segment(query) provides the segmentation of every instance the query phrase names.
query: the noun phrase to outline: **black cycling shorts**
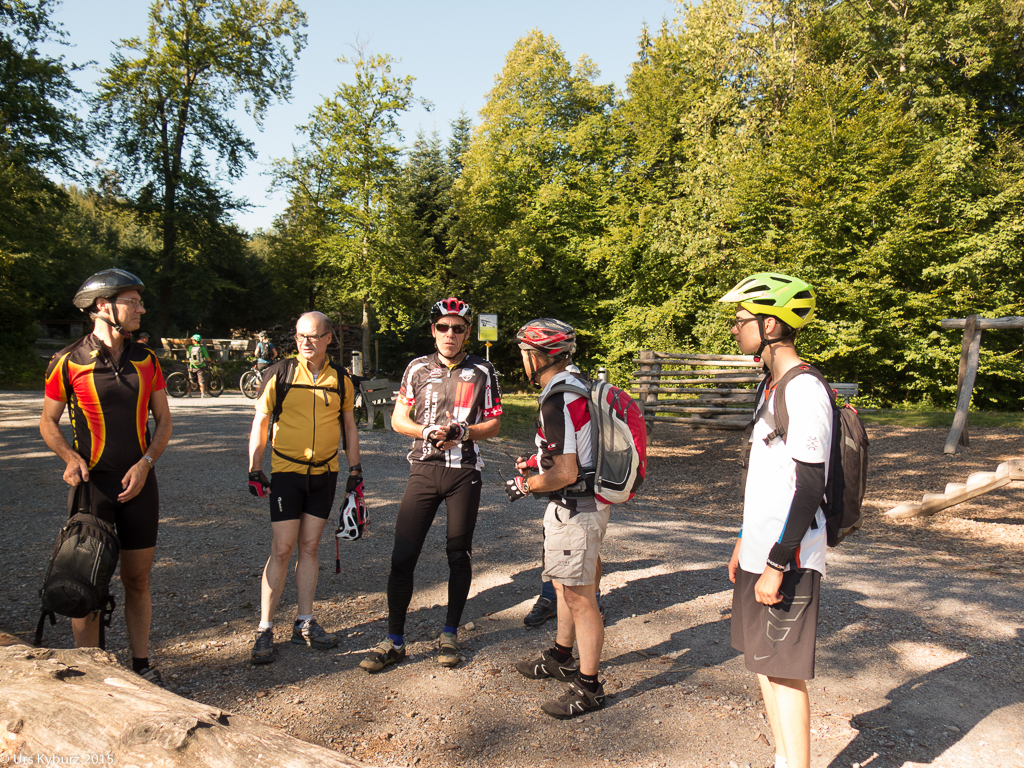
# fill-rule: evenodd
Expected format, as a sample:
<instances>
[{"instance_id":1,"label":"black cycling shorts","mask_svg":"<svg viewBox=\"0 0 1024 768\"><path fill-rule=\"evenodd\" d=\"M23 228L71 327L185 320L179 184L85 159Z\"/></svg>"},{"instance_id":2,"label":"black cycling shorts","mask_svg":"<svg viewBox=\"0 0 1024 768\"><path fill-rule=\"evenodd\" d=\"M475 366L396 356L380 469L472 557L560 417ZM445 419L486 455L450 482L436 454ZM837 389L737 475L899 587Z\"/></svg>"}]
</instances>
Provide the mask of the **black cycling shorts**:
<instances>
[{"instance_id":1,"label":"black cycling shorts","mask_svg":"<svg viewBox=\"0 0 1024 768\"><path fill-rule=\"evenodd\" d=\"M335 496L338 472L329 472L314 474L279 472L271 474L270 506L271 522L278 522L290 520L299 520L303 513L326 520L330 516Z\"/></svg>"},{"instance_id":2,"label":"black cycling shorts","mask_svg":"<svg viewBox=\"0 0 1024 768\"><path fill-rule=\"evenodd\" d=\"M159 497L155 470L151 469L140 493L129 501L122 503L116 499L124 490L121 483L125 473L104 471L93 471L89 472L90 494L90 513L114 525L123 550L139 550L155 547L157 539L159 515ZM75 488L70 488L68 502L69 515L75 514Z\"/></svg>"}]
</instances>

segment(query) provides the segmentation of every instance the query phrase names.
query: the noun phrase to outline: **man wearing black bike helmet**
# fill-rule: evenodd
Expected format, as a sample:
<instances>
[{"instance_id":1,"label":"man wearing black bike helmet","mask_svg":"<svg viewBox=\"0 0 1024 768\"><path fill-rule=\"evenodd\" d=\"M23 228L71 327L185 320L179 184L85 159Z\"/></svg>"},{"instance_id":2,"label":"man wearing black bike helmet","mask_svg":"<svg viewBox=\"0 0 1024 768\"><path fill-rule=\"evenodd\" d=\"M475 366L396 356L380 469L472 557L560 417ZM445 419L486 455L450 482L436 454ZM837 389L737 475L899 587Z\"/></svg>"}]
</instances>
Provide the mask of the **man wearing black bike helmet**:
<instances>
[{"instance_id":1,"label":"man wearing black bike helmet","mask_svg":"<svg viewBox=\"0 0 1024 768\"><path fill-rule=\"evenodd\" d=\"M407 610L412 597L414 571L425 539L442 500L447 510L447 556L450 569L447 616L439 638L439 664L454 668L461 660L456 634L472 580L471 549L480 500L482 459L477 441L497 435L501 419L500 392L494 367L482 358L462 351L471 329L472 312L468 304L455 296L436 302L431 309L431 331L437 352L414 360L405 371L392 419L393 430L415 439L408 457L411 465L409 480L398 512L388 587L388 635L359 665L369 672L377 672L406 658L404 631Z\"/></svg>"},{"instance_id":2,"label":"man wearing black bike helmet","mask_svg":"<svg viewBox=\"0 0 1024 768\"><path fill-rule=\"evenodd\" d=\"M54 355L47 370L40 431L47 445L67 464L62 477L70 487L69 509L74 508L76 487L86 482L89 487L91 513L115 525L121 543L120 577L125 590L125 615L134 671L151 682L162 684L160 673L149 663L148 650L152 605L149 579L157 537L159 507L156 477L153 467L171 439L172 425L161 369L153 352L130 338L145 312L141 295L145 285L135 275L115 268L95 273L79 287L73 304L95 320L92 332ZM94 616L71 620L76 647L94 647L99 642L99 619ZM59 423L66 406L69 410L75 445L68 444ZM151 436L147 422L150 412L156 424Z\"/></svg>"}]
</instances>

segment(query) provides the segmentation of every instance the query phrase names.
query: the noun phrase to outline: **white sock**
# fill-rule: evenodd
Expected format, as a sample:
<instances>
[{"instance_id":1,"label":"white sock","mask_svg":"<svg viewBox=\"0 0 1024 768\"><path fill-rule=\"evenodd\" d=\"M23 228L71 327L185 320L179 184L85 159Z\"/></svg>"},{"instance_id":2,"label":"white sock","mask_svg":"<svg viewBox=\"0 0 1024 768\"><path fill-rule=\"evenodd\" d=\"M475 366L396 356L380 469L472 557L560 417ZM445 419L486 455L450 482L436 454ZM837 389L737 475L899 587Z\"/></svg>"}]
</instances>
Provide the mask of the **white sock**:
<instances>
[{"instance_id":1,"label":"white sock","mask_svg":"<svg viewBox=\"0 0 1024 768\"><path fill-rule=\"evenodd\" d=\"M775 764L774 768L788 768L787 760L783 755L776 754L775 759Z\"/></svg>"},{"instance_id":2,"label":"white sock","mask_svg":"<svg viewBox=\"0 0 1024 768\"><path fill-rule=\"evenodd\" d=\"M295 624L300 624L310 620L313 618L312 614L308 615L304 615L296 616Z\"/></svg>"},{"instance_id":3,"label":"white sock","mask_svg":"<svg viewBox=\"0 0 1024 768\"><path fill-rule=\"evenodd\" d=\"M260 632L273 628L273 621L261 621L258 628Z\"/></svg>"}]
</instances>

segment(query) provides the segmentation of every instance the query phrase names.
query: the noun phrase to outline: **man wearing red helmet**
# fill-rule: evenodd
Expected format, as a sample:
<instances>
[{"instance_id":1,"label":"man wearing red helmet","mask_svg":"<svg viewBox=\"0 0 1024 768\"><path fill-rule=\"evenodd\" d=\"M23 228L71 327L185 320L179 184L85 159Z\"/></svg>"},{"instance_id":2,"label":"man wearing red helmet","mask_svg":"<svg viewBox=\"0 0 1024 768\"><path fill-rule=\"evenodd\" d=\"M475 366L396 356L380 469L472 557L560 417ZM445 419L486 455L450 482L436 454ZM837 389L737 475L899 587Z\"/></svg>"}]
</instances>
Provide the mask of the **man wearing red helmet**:
<instances>
[{"instance_id":1,"label":"man wearing red helmet","mask_svg":"<svg viewBox=\"0 0 1024 768\"><path fill-rule=\"evenodd\" d=\"M516 664L516 670L529 679L552 678L570 684L561 699L544 702L541 708L548 715L562 720L604 707L605 696L598 674L605 630L595 594L600 571L600 546L606 530L610 507L595 498L592 476L589 482L583 468L592 466L591 429L588 388L568 369L575 346L575 331L569 324L550 318L538 318L526 324L516 333L526 374L532 384L542 388L536 454L517 461L516 468L523 472L536 471L531 477L521 475L508 482L506 490L512 502L532 493L547 495L549 500L544 517L544 565L542 580L554 582L558 604L555 646ZM550 390L562 384L579 384L579 393ZM579 660L573 659L573 645L578 646Z\"/></svg>"},{"instance_id":2,"label":"man wearing red helmet","mask_svg":"<svg viewBox=\"0 0 1024 768\"><path fill-rule=\"evenodd\" d=\"M502 412L496 372L490 362L462 350L471 329L472 310L463 300L453 297L436 302L431 311L431 331L437 352L413 360L406 369L392 419L393 430L415 439L408 457L411 465L410 476L398 513L388 588L388 635L359 665L369 672L377 672L405 658L404 620L412 597L414 570L427 534L442 500L447 511L447 553L449 570L447 618L439 638L439 664L452 668L462 661L457 642L457 630L472 582L471 549L480 500L482 459L477 442L498 434Z\"/></svg>"}]
</instances>

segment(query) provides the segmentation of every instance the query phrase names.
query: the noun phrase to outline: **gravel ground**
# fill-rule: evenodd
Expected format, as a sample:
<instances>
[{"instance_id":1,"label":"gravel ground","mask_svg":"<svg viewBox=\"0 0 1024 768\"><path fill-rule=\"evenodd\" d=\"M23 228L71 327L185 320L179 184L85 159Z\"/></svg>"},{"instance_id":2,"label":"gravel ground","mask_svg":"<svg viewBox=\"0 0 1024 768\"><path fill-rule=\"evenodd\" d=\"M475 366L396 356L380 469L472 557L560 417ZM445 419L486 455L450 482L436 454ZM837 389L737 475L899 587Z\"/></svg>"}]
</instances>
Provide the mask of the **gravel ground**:
<instances>
[{"instance_id":1,"label":"gravel ground","mask_svg":"<svg viewBox=\"0 0 1024 768\"><path fill-rule=\"evenodd\" d=\"M460 635L467 661L452 671L435 664L435 638L444 617L447 572L442 521L434 525L421 559L407 628L411 656L402 664L370 677L357 662L385 634L385 589L395 513L407 476L407 439L382 431L360 435L372 525L363 541L341 542L342 574L335 574L331 523L323 538L317 612L322 625L342 635L339 647L323 653L288 643L285 634L294 610L294 586L289 582L279 614L278 661L254 668L247 660L258 613L260 575L271 543L268 511L245 491L246 445L253 404L234 393L217 399L172 401L175 437L158 467L163 515L155 567L152 657L179 694L277 726L296 736L380 765L464 766L538 766L567 760L586 766L767 766L774 755L755 680L729 645L730 585L724 568L739 523L738 434L700 433L661 425L641 498L615 509L603 553L607 636L601 672L610 696L607 709L563 723L549 719L537 707L560 692L560 683L522 679L513 669L514 661L553 642L554 623L529 631L521 623L539 588L540 500L508 504L494 467L506 469L524 446L500 439L487 444L483 500L475 542L475 579ZM823 590L817 676L811 684L813 766L1024 766L1024 498L1020 481L925 520L890 522L881 512L1024 453L1024 432L972 428L970 448L951 458L941 454L945 431L925 428L873 428L868 522L854 540L832 551ZM37 588L65 511L61 466L41 441L37 428L42 393L0 393L0 436L6 529L0 548L8 573L0 599L6 608L1 628L29 640L38 616ZM63 618L45 634L48 646L71 647L70 623ZM128 662L121 607L107 647Z\"/></svg>"}]
</instances>

